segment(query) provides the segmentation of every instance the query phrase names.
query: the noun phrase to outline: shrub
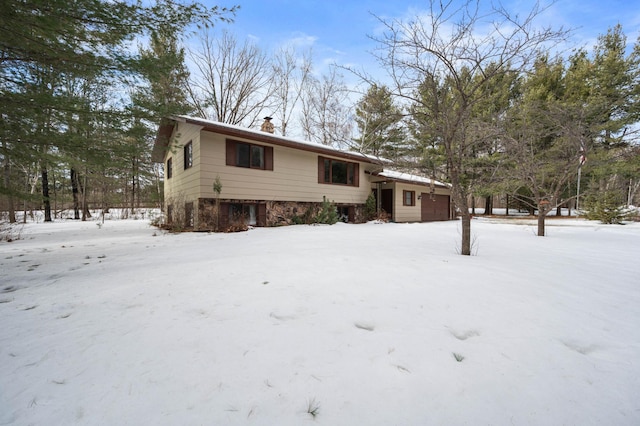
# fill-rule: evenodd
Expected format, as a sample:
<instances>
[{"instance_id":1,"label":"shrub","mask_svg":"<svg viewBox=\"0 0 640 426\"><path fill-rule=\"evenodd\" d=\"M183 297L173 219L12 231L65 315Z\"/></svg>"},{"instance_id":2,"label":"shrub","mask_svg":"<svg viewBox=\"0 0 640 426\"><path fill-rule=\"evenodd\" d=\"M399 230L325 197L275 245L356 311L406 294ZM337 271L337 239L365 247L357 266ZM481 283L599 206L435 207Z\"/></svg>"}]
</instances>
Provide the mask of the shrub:
<instances>
[{"instance_id":1,"label":"shrub","mask_svg":"<svg viewBox=\"0 0 640 426\"><path fill-rule=\"evenodd\" d=\"M376 200L374 194L372 193L374 192L370 193L365 203L365 220L367 221L372 220L376 218L377 212Z\"/></svg>"},{"instance_id":2,"label":"shrub","mask_svg":"<svg viewBox=\"0 0 640 426\"><path fill-rule=\"evenodd\" d=\"M315 223L322 224L327 224L332 225L338 222L339 218L338 213L336 207L334 203L330 202L323 195L323 201L320 207L320 210L317 214L315 218Z\"/></svg>"},{"instance_id":3,"label":"shrub","mask_svg":"<svg viewBox=\"0 0 640 426\"><path fill-rule=\"evenodd\" d=\"M243 214L238 212L228 219L230 219L229 223L227 227L223 229L223 232L227 233L248 231L249 227L247 217Z\"/></svg>"},{"instance_id":4,"label":"shrub","mask_svg":"<svg viewBox=\"0 0 640 426\"><path fill-rule=\"evenodd\" d=\"M605 224L618 224L627 218L628 212L621 204L621 195L613 191L608 191L587 198L585 205L586 218L590 220L598 220Z\"/></svg>"}]
</instances>

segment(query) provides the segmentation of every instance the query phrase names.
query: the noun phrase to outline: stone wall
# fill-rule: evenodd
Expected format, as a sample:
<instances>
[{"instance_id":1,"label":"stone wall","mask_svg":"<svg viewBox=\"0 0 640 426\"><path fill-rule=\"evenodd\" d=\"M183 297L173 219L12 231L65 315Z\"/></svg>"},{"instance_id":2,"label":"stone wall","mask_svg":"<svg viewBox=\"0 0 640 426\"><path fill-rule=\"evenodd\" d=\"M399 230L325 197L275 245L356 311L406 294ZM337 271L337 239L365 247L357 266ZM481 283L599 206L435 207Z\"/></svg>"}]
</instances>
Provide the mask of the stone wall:
<instances>
[{"instance_id":1,"label":"stone wall","mask_svg":"<svg viewBox=\"0 0 640 426\"><path fill-rule=\"evenodd\" d=\"M196 229L202 231L207 230L214 231L216 230L217 214L216 203L215 199L207 198L201 198L198 200L197 219Z\"/></svg>"},{"instance_id":2,"label":"stone wall","mask_svg":"<svg viewBox=\"0 0 640 426\"><path fill-rule=\"evenodd\" d=\"M269 201L251 200L239 200L219 199L220 204L224 203L245 204L266 204L266 226L283 226L287 225L311 223L321 208L322 203L316 202ZM198 200L197 221L196 230L209 231L216 229L217 217L216 203L215 199L209 198L202 198ZM353 214L353 222L358 223L364 222L364 205L358 205L336 204L338 208L346 211L351 207ZM344 221L348 220L345 214Z\"/></svg>"}]
</instances>

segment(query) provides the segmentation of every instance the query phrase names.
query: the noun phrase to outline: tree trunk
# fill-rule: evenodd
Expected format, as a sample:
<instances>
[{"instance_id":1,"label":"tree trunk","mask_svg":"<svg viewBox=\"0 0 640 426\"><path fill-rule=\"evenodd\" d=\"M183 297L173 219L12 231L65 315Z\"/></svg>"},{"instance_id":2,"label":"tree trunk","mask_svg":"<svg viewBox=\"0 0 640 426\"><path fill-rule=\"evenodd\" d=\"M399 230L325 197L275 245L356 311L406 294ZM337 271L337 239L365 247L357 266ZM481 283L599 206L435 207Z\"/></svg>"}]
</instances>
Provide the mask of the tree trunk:
<instances>
[{"instance_id":1,"label":"tree trunk","mask_svg":"<svg viewBox=\"0 0 640 426\"><path fill-rule=\"evenodd\" d=\"M460 250L461 255L469 256L471 253L471 222L472 214L470 213L469 202L469 194L459 183L459 176L457 172L453 167L449 171L452 188L452 199L457 209L459 209L461 216L462 229L461 236L462 236Z\"/></svg>"},{"instance_id":2,"label":"tree trunk","mask_svg":"<svg viewBox=\"0 0 640 426\"><path fill-rule=\"evenodd\" d=\"M539 207L538 211L537 224L537 236L541 237L545 236L545 219L547 212L545 208Z\"/></svg>"},{"instance_id":3,"label":"tree trunk","mask_svg":"<svg viewBox=\"0 0 640 426\"><path fill-rule=\"evenodd\" d=\"M506 194L506 201L505 208L506 206L506 211L505 215L508 216L509 216L509 196L510 195Z\"/></svg>"},{"instance_id":4,"label":"tree trunk","mask_svg":"<svg viewBox=\"0 0 640 426\"><path fill-rule=\"evenodd\" d=\"M56 179L55 168L53 168L51 172L51 179L53 183L53 218L58 218L58 195L57 190Z\"/></svg>"},{"instance_id":5,"label":"tree trunk","mask_svg":"<svg viewBox=\"0 0 640 426\"><path fill-rule=\"evenodd\" d=\"M50 203L49 192L48 173L46 165L43 165L41 169L42 189L43 200L44 210L44 222L52 222L51 211L51 205Z\"/></svg>"},{"instance_id":6,"label":"tree trunk","mask_svg":"<svg viewBox=\"0 0 640 426\"><path fill-rule=\"evenodd\" d=\"M461 255L469 256L471 253L471 215L468 211L462 211L461 219L462 225L462 234L461 251Z\"/></svg>"},{"instance_id":7,"label":"tree trunk","mask_svg":"<svg viewBox=\"0 0 640 426\"><path fill-rule=\"evenodd\" d=\"M78 175L74 168L70 168L70 174L72 190L74 217L75 220L80 220L79 203L78 195L79 191L79 186Z\"/></svg>"},{"instance_id":8,"label":"tree trunk","mask_svg":"<svg viewBox=\"0 0 640 426\"><path fill-rule=\"evenodd\" d=\"M130 212L133 217L135 210L136 186L136 161L135 157L132 161L132 169L131 190L131 195Z\"/></svg>"},{"instance_id":9,"label":"tree trunk","mask_svg":"<svg viewBox=\"0 0 640 426\"><path fill-rule=\"evenodd\" d=\"M475 198L472 194L471 199L472 206L471 207L472 211L471 214L474 215L475 215Z\"/></svg>"},{"instance_id":10,"label":"tree trunk","mask_svg":"<svg viewBox=\"0 0 640 426\"><path fill-rule=\"evenodd\" d=\"M86 197L87 180L86 171L85 173L83 183L80 184L80 188L82 196L81 205L82 203L82 221L86 221L89 218L91 218L91 214L88 208ZM79 179L78 182L80 183Z\"/></svg>"},{"instance_id":11,"label":"tree trunk","mask_svg":"<svg viewBox=\"0 0 640 426\"><path fill-rule=\"evenodd\" d=\"M493 197L491 196L487 196L485 199L485 209L484 214L487 215L492 215L493 213L492 208L493 210Z\"/></svg>"},{"instance_id":12,"label":"tree trunk","mask_svg":"<svg viewBox=\"0 0 640 426\"><path fill-rule=\"evenodd\" d=\"M8 157L5 156L4 167L4 185L6 189L7 187L8 192L7 196L9 219L9 223L15 223L16 221L14 200L11 192L10 183L10 165ZM2 144L6 147L5 143Z\"/></svg>"}]
</instances>

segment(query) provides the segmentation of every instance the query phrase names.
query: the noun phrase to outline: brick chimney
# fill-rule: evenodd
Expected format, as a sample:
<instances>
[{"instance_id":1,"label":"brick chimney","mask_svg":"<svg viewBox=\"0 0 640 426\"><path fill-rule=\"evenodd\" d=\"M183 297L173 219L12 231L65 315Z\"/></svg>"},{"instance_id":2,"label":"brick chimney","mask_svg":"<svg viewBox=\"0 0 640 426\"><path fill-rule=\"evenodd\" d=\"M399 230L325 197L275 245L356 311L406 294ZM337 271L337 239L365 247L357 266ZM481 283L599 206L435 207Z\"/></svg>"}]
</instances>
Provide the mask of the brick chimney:
<instances>
[{"instance_id":1,"label":"brick chimney","mask_svg":"<svg viewBox=\"0 0 640 426\"><path fill-rule=\"evenodd\" d=\"M268 117L264 117L264 121L265 120L261 126L261 131L271 133L273 134L275 130L273 123L271 123L272 117L266 116Z\"/></svg>"}]
</instances>

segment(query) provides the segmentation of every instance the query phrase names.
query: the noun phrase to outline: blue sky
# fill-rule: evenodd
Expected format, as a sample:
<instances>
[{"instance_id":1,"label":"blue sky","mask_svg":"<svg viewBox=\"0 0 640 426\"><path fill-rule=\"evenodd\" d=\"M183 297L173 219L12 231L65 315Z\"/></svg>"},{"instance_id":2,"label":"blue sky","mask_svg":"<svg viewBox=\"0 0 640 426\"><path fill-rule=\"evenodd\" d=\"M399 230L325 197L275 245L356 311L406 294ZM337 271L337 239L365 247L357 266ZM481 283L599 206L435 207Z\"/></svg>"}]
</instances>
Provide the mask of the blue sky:
<instances>
[{"instance_id":1,"label":"blue sky","mask_svg":"<svg viewBox=\"0 0 640 426\"><path fill-rule=\"evenodd\" d=\"M239 0L235 2L207 2L227 7L235 3L241 6L233 24L220 24L217 28L226 28L240 39L247 37L254 39L263 50L270 51L288 43L312 47L314 54L314 64L318 70L330 63L344 64L368 68L376 65L370 52L376 45L368 36L375 34L379 26L375 16L387 18L407 18L426 9L427 1L409 0L264 0ZM608 28L621 23L630 44L634 44L640 34L640 0L559 0L542 15L541 24L576 29L571 44L591 48L598 35L606 33ZM534 5L534 0L504 0L509 10L527 11ZM481 4L490 4L490 0L481 0Z\"/></svg>"}]
</instances>

